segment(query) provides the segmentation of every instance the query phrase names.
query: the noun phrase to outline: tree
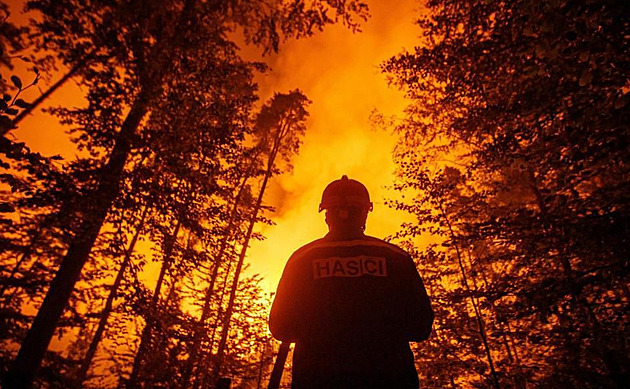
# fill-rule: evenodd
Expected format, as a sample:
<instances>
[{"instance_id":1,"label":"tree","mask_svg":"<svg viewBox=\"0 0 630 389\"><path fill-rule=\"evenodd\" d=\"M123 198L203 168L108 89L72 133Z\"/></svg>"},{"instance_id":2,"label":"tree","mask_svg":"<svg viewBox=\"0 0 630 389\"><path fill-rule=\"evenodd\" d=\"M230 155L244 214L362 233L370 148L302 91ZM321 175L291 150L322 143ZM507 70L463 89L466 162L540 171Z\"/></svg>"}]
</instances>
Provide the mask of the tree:
<instances>
[{"instance_id":1,"label":"tree","mask_svg":"<svg viewBox=\"0 0 630 389\"><path fill-rule=\"evenodd\" d=\"M398 148L402 182L412 185L419 183L416 172L433 166L458 170L459 177L442 196L444 201L455 200L452 210L458 227L457 242L471 252L471 272L487 277L479 294L493 323L496 341L515 339L526 353L519 356L519 366L503 368L517 383L524 376L540 385L626 388L630 366L627 356L628 318L622 311L628 300L628 158L628 137L628 88L626 72L630 64L627 37L630 27L624 17L629 6L620 2L523 1L515 2L494 1L480 2L438 0L428 2L432 13L418 23L423 29L421 46L391 59L383 66L393 83L405 89L411 102L405 119L397 128L406 139ZM411 213L423 215L423 207L408 208Z\"/></svg>"},{"instance_id":2,"label":"tree","mask_svg":"<svg viewBox=\"0 0 630 389\"><path fill-rule=\"evenodd\" d=\"M247 232L242 243L237 265L230 292L228 303L223 321L221 337L218 348L214 372L218 379L220 373L227 342L236 293L239 283L239 279L253 230L262 206L263 199L268 182L275 170L278 156L287 163L298 152L302 137L306 129L305 122L307 116L306 105L311 102L297 89L287 94L275 94L272 100L263 106L256 120L258 142L267 157L265 171L256 201L249 216Z\"/></svg>"},{"instance_id":3,"label":"tree","mask_svg":"<svg viewBox=\"0 0 630 389\"><path fill-rule=\"evenodd\" d=\"M366 18L367 8L361 2L333 3L317 1L306 6L300 1L269 5L264 2L217 2L175 1L91 2L35 0L28 2L28 8L40 11L43 17L34 23L35 35L41 37L40 50L53 50L61 62L72 68L92 52L95 58L83 72L85 82L101 107L104 102L107 108L105 112L111 119L101 132L83 131L78 138L99 161L95 188L81 200L78 226L35 319L22 344L17 357L4 382L13 387L29 387L54 331L113 203L119 194L125 166L141 132L144 119L157 108L157 101L168 92L171 84L183 76L181 69L196 69L196 60L203 61L209 47L214 48L217 57L227 57L239 62L233 42L226 39L228 31L240 27L246 39L268 50L276 50L281 37L307 36L340 19L351 28L357 28L355 17ZM97 93L106 87L118 89L111 99Z\"/></svg>"}]
</instances>

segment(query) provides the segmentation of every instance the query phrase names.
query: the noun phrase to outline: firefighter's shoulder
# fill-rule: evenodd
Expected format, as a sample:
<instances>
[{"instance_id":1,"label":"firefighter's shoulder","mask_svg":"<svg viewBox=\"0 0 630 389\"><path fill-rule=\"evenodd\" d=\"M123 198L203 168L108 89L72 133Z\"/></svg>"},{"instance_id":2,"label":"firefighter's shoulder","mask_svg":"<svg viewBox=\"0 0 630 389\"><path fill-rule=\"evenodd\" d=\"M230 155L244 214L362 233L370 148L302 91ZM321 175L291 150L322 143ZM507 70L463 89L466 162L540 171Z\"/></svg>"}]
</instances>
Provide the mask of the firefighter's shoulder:
<instances>
[{"instance_id":1,"label":"firefighter's shoulder","mask_svg":"<svg viewBox=\"0 0 630 389\"><path fill-rule=\"evenodd\" d=\"M388 249L394 253L401 256L410 257L410 255L404 250L398 246L394 244L378 238L365 235L365 239L368 245L379 247L382 247Z\"/></svg>"},{"instance_id":2,"label":"firefighter's shoulder","mask_svg":"<svg viewBox=\"0 0 630 389\"><path fill-rule=\"evenodd\" d=\"M313 249L320 246L325 242L324 238L320 238L320 239L315 240L301 247L294 252L289 259L289 261L294 261L304 257L305 254L309 252Z\"/></svg>"},{"instance_id":3,"label":"firefighter's shoulder","mask_svg":"<svg viewBox=\"0 0 630 389\"><path fill-rule=\"evenodd\" d=\"M360 246L377 248L388 251L391 255L409 257L408 253L399 247L393 244L378 238L365 235L359 239L349 240L333 241L323 238L314 241L302 247L294 252L290 260L298 260L307 256L318 249L345 248L359 247Z\"/></svg>"}]
</instances>

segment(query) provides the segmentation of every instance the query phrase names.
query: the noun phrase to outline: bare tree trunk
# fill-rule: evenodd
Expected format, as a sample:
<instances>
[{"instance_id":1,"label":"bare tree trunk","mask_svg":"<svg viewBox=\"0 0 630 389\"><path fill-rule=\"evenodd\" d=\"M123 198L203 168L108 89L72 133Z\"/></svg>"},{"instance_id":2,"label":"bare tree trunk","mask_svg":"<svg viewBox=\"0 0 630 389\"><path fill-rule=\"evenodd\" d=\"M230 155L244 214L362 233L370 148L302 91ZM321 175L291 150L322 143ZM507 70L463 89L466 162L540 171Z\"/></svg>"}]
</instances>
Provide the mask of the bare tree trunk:
<instances>
[{"instance_id":1,"label":"bare tree trunk","mask_svg":"<svg viewBox=\"0 0 630 389\"><path fill-rule=\"evenodd\" d=\"M107 325L107 322L112 310L114 301L117 296L118 290L123 279L126 271L131 261L131 257L140 234L141 234L148 209L148 206L145 206L140 219L139 223L127 249L119 270L115 279L100 317L97 329L91 341L86 354L82 362L80 370L77 379L78 386L81 387L86 378L88 370L91 364L103 334Z\"/></svg>"},{"instance_id":2,"label":"bare tree trunk","mask_svg":"<svg viewBox=\"0 0 630 389\"><path fill-rule=\"evenodd\" d=\"M131 148L132 139L149 106L149 94L142 90L131 107L123 124L107 164L103 170L97 190L86 200L85 215L54 278L43 302L22 344L18 354L4 381L4 388L29 389L38 371L55 329L88 257L112 203L118 194L123 170Z\"/></svg>"}]
</instances>

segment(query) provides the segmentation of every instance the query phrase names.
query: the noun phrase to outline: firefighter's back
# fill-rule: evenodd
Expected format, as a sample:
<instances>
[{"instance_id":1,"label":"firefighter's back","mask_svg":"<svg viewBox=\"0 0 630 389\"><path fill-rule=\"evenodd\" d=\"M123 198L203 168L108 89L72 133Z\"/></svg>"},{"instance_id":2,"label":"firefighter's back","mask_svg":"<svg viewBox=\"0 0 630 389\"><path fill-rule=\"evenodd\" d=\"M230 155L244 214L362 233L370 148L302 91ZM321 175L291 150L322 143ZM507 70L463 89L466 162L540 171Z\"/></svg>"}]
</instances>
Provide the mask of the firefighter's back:
<instances>
[{"instance_id":1,"label":"firefighter's back","mask_svg":"<svg viewBox=\"0 0 630 389\"><path fill-rule=\"evenodd\" d=\"M270 330L278 340L296 343L293 360L293 388L418 388L418 379L408 341L421 341L429 336L433 319L433 313L422 281L410 256L398 247L364 234L367 217L373 206L366 188L360 182L343 177L327 186L323 193L319 209L325 211L329 232L326 236L299 249L290 258L281 277L270 315Z\"/></svg>"},{"instance_id":2,"label":"firefighter's back","mask_svg":"<svg viewBox=\"0 0 630 389\"><path fill-rule=\"evenodd\" d=\"M302 333L298 338L294 358L294 387L412 387L417 388L417 375L414 367L412 354L401 323L406 320L407 312L414 304L408 300L413 296L409 274L410 260L404 251L379 239L364 236L360 239L338 241L323 239L309 246L294 259L301 275L301 310L305 320Z\"/></svg>"}]
</instances>

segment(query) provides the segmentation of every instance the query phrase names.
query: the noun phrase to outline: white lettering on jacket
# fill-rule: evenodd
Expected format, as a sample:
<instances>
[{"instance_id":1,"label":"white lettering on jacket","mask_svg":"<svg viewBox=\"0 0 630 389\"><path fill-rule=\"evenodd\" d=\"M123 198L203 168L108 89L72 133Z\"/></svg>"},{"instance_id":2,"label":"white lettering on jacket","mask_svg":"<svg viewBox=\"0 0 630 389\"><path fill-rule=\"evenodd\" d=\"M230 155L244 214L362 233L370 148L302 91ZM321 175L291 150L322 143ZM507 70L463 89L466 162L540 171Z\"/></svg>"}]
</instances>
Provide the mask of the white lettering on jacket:
<instances>
[{"instance_id":1,"label":"white lettering on jacket","mask_svg":"<svg viewBox=\"0 0 630 389\"><path fill-rule=\"evenodd\" d=\"M332 277L359 277L365 275L387 277L386 259L383 257L375 257L362 255L354 257L337 257L321 258L313 260L313 278L316 279Z\"/></svg>"}]
</instances>

